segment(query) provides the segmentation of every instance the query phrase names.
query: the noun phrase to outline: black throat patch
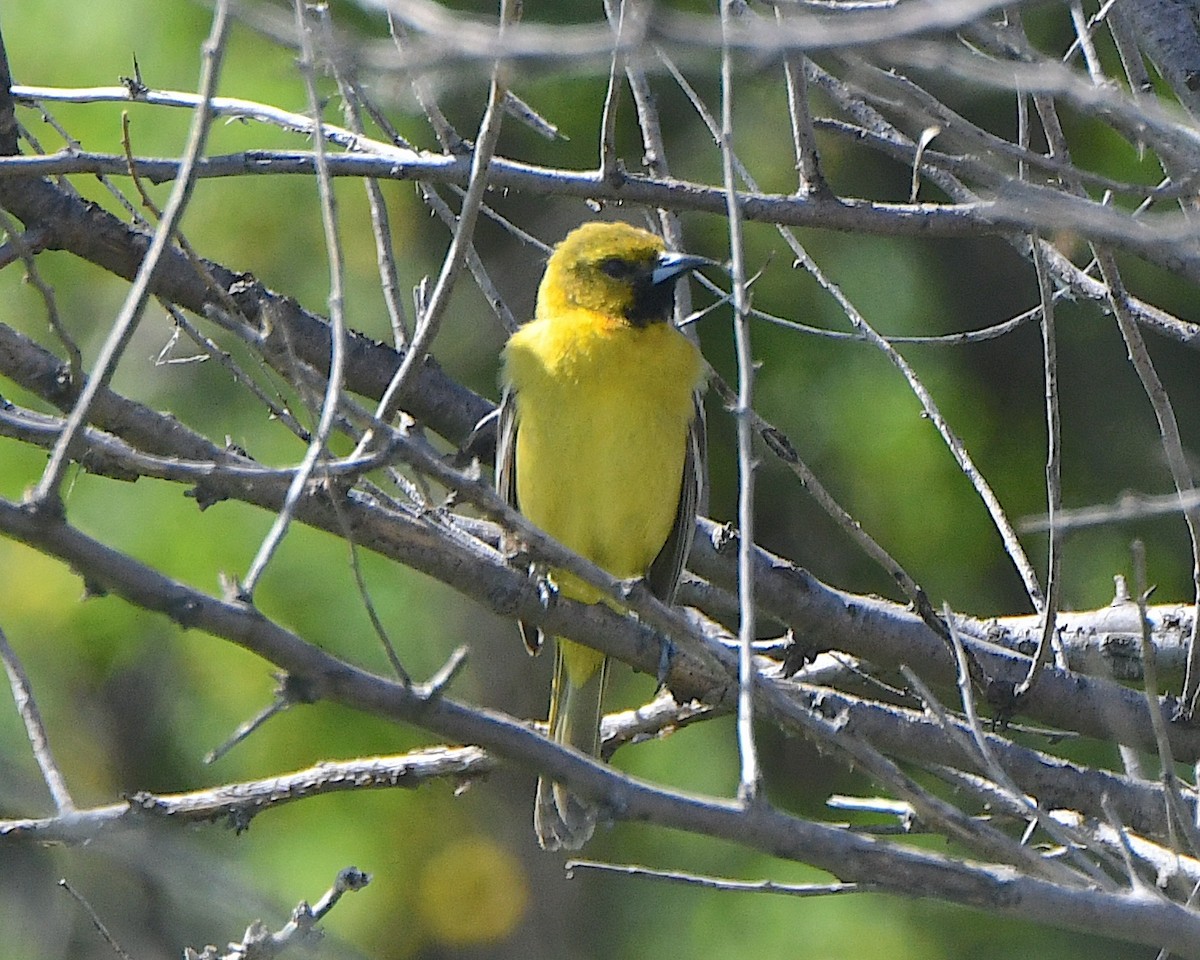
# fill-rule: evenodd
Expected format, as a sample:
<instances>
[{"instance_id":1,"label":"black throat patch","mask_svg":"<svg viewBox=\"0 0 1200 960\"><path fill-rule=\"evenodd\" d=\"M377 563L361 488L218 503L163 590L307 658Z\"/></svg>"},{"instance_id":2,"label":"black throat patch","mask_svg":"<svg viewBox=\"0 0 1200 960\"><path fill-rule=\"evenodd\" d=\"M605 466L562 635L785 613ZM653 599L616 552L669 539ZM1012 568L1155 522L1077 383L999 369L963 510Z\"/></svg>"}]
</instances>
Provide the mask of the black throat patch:
<instances>
[{"instance_id":1,"label":"black throat patch","mask_svg":"<svg viewBox=\"0 0 1200 960\"><path fill-rule=\"evenodd\" d=\"M675 278L658 284L653 284L650 272L640 273L632 280L632 300L625 313L625 318L631 325L641 328L654 323L665 322L669 319L673 311L675 300Z\"/></svg>"}]
</instances>

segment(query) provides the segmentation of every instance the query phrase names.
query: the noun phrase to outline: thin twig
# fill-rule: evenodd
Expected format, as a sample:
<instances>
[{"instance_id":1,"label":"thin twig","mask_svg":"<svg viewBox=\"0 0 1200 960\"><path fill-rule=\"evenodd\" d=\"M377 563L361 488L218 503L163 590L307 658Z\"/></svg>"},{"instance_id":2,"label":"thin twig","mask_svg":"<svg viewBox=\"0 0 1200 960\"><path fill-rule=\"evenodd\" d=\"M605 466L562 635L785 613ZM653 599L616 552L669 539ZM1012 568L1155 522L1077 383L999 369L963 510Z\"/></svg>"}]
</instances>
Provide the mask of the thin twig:
<instances>
[{"instance_id":1,"label":"thin twig","mask_svg":"<svg viewBox=\"0 0 1200 960\"><path fill-rule=\"evenodd\" d=\"M365 178L364 183L376 246L376 258L382 293L389 318L394 344L399 351L409 342L408 323L400 291L400 285L387 205L378 178ZM348 125L355 133L364 133L360 105L363 95L357 83L348 80L340 72L336 72Z\"/></svg>"},{"instance_id":2,"label":"thin twig","mask_svg":"<svg viewBox=\"0 0 1200 960\"><path fill-rule=\"evenodd\" d=\"M625 0L616 0L617 9L614 30L614 44L600 123L598 176L601 180L607 182L616 182L619 176L619 162L615 146L617 109L620 92L620 77L623 65L621 53L626 7ZM611 24L613 18L611 3L605 7Z\"/></svg>"},{"instance_id":3,"label":"thin twig","mask_svg":"<svg viewBox=\"0 0 1200 960\"><path fill-rule=\"evenodd\" d=\"M240 367L231 354L193 325L183 312L169 302L161 301L177 328L210 357L226 370L237 384L247 391L266 408L271 418L281 423L303 442L308 443L311 438L310 431L299 422L281 399L273 398L245 371Z\"/></svg>"},{"instance_id":4,"label":"thin twig","mask_svg":"<svg viewBox=\"0 0 1200 960\"><path fill-rule=\"evenodd\" d=\"M798 191L802 196L831 197L832 192L823 175L808 101L807 80L804 64L805 58L803 53L794 53L785 57L783 63L796 168L798 179ZM786 15L785 8L777 6L774 11L776 18L782 21Z\"/></svg>"},{"instance_id":5,"label":"thin twig","mask_svg":"<svg viewBox=\"0 0 1200 960\"><path fill-rule=\"evenodd\" d=\"M453 128L441 110L432 89L423 76L417 75L412 78L412 89L445 151L450 154L457 155L469 152L469 148ZM520 325L488 273L473 242L468 244L465 256L466 265L489 306L508 335ZM418 185L423 199L453 234L458 218L438 192L432 181L418 180ZM480 203L479 212L525 243L547 254L551 248L484 203ZM393 144L411 148L379 108L365 99L363 105ZM403 50L404 32L389 12L393 42L399 50ZM504 103L506 112L512 113L515 97L506 89ZM455 185L450 187L461 199L465 199L466 191Z\"/></svg>"},{"instance_id":6,"label":"thin twig","mask_svg":"<svg viewBox=\"0 0 1200 960\"><path fill-rule=\"evenodd\" d=\"M358 593L373 629L397 678L403 683L408 684L413 681L401 661L374 604L359 558L359 548L354 538L352 529L341 506L339 497L330 497L330 502L342 528L342 537L348 548L350 563Z\"/></svg>"},{"instance_id":7,"label":"thin twig","mask_svg":"<svg viewBox=\"0 0 1200 960\"><path fill-rule=\"evenodd\" d=\"M1113 809L1111 803L1107 797L1101 797L1101 804L1110 826L1118 839L1118 847L1125 867L1127 879L1131 888L1135 889L1144 888L1145 884L1134 863L1134 855L1126 829Z\"/></svg>"},{"instance_id":8,"label":"thin twig","mask_svg":"<svg viewBox=\"0 0 1200 960\"><path fill-rule=\"evenodd\" d=\"M924 590L912 577L833 497L803 460L786 434L770 424L755 411L751 411L750 420L767 447L800 481L808 492L821 507L858 546L894 580L924 622L949 645L948 629L932 606ZM736 406L737 395L722 378L714 374L709 377L709 382L728 406ZM980 686L984 685L985 678L977 663L973 669L973 677Z\"/></svg>"},{"instance_id":9,"label":"thin twig","mask_svg":"<svg viewBox=\"0 0 1200 960\"><path fill-rule=\"evenodd\" d=\"M276 677L277 683L272 702L263 708L252 717L242 722L226 740L205 754L203 759L205 764L215 764L233 749L264 725L267 721L289 709L296 704L308 700L302 681L298 681L289 674L281 674Z\"/></svg>"},{"instance_id":10,"label":"thin twig","mask_svg":"<svg viewBox=\"0 0 1200 960\"><path fill-rule=\"evenodd\" d=\"M1177 494L1182 504L1197 492L1193 473L1183 446L1180 430L1169 396L1155 368L1138 326L1133 321L1126 306L1124 285L1115 260L1109 252L1097 250L1103 276L1110 293L1114 317L1127 346L1128 354L1154 412L1158 425L1163 449ZM1193 618L1193 630L1189 645L1188 664L1182 691L1182 704L1185 712L1191 713L1200 694L1200 616ZM1182 511L1189 537L1192 554L1192 571L1196 609L1200 615L1200 508L1183 506Z\"/></svg>"},{"instance_id":11,"label":"thin twig","mask_svg":"<svg viewBox=\"0 0 1200 960\"><path fill-rule=\"evenodd\" d=\"M1042 308L1038 305L999 323L978 329L938 335L887 335L883 337L892 345L957 346L987 342L1004 337L1040 318ZM750 316L795 332L830 340L866 343L866 337L860 332L817 327L800 321L772 314L752 306ZM722 302L728 302L732 296L710 279L698 273L697 278L702 286L718 296ZM1054 295L1056 300L1066 295L1065 291L1059 289Z\"/></svg>"},{"instance_id":12,"label":"thin twig","mask_svg":"<svg viewBox=\"0 0 1200 960\"><path fill-rule=\"evenodd\" d=\"M346 892L355 892L362 889L372 881L371 875L354 867L347 867L339 872L333 884L312 908L312 914L315 920L319 921L334 907Z\"/></svg>"},{"instance_id":13,"label":"thin twig","mask_svg":"<svg viewBox=\"0 0 1200 960\"><path fill-rule=\"evenodd\" d=\"M0 658L8 675L15 704L24 724L28 741L59 815L73 813L76 807L52 752L46 730L28 677L18 656L9 643L4 631L0 627Z\"/></svg>"},{"instance_id":14,"label":"thin twig","mask_svg":"<svg viewBox=\"0 0 1200 960\"><path fill-rule=\"evenodd\" d=\"M82 150L82 145L44 105L38 103L37 108L43 121L58 133L69 150L74 151ZM145 222L124 192L117 187L108 176L100 175L97 179L131 217L132 222L144 225ZM22 128L22 135L38 153L44 152L37 140L27 129ZM60 187L73 195L77 195L76 188L63 177L59 182ZM126 139L128 122L123 111L122 116L122 138Z\"/></svg>"},{"instance_id":15,"label":"thin twig","mask_svg":"<svg viewBox=\"0 0 1200 960\"><path fill-rule=\"evenodd\" d=\"M563 865L569 879L578 871L587 871L613 874L624 877L645 878L724 892L741 892L779 894L798 897L812 897L874 892L878 889L869 884L847 883L817 884L790 884L770 880L744 881L700 875L682 871L659 870L632 864L625 865L587 860L570 859Z\"/></svg>"},{"instance_id":16,"label":"thin twig","mask_svg":"<svg viewBox=\"0 0 1200 960\"><path fill-rule=\"evenodd\" d=\"M1158 683L1155 651L1151 640L1146 606L1151 588L1147 586L1145 547L1141 540L1134 540L1131 545L1135 589L1141 627L1140 635L1144 665L1143 687L1159 756L1161 778L1167 803L1167 821L1174 842L1176 828L1182 832L1190 854L1194 857L1200 850L1200 833L1194 817L1182 796L1179 781L1175 771L1175 761L1167 730L1167 725L1158 696ZM1173 850L1181 851L1177 841L1172 843Z\"/></svg>"},{"instance_id":17,"label":"thin twig","mask_svg":"<svg viewBox=\"0 0 1200 960\"><path fill-rule=\"evenodd\" d=\"M295 907L289 920L280 930L273 932L259 919L249 925L241 941L231 944L216 960L271 960L292 945L312 943L322 935L316 925L336 904L345 893L359 891L371 882L372 876L354 867L347 867L339 872L332 887L323 895L315 906L310 907L307 901L302 901ZM184 950L185 960L197 960L210 954L207 950L202 955L189 947Z\"/></svg>"},{"instance_id":18,"label":"thin twig","mask_svg":"<svg viewBox=\"0 0 1200 960\"><path fill-rule=\"evenodd\" d=\"M511 334L519 325L489 276L473 243L466 251L466 264L481 292L506 331ZM457 217L440 195L432 182L420 179L417 183L423 199L451 231L455 229ZM404 139L378 107L369 100L363 100L363 105L391 142L398 146L411 147ZM480 212L526 243L532 243L540 249L549 248L485 204L481 204ZM422 103L435 130L447 122L428 90L417 94L418 102ZM451 186L460 198L466 194L459 187ZM415 90L420 78L416 78L413 85Z\"/></svg>"},{"instance_id":19,"label":"thin twig","mask_svg":"<svg viewBox=\"0 0 1200 960\"><path fill-rule=\"evenodd\" d=\"M1136 101L1153 91L1153 85L1137 44L1136 35L1125 12L1123 4L1114 4L1110 2L1105 4L1108 9L1106 20L1129 84L1130 94Z\"/></svg>"},{"instance_id":20,"label":"thin twig","mask_svg":"<svg viewBox=\"0 0 1200 960\"><path fill-rule=\"evenodd\" d=\"M81 351L63 323L59 313L54 289L42 276L38 268L34 254L26 236L6 211L0 208L0 228L7 236L7 242L23 262L26 270L25 280L37 290L45 305L47 323L67 354L72 383L79 384L83 382L83 364Z\"/></svg>"},{"instance_id":21,"label":"thin twig","mask_svg":"<svg viewBox=\"0 0 1200 960\"><path fill-rule=\"evenodd\" d=\"M430 124L439 143L445 152L452 155L467 152L467 146L442 111L426 75L418 70L412 74L411 86L414 96ZM398 53L403 57L407 40L407 32L402 24L398 22L393 11L389 9L387 13L390 37Z\"/></svg>"},{"instance_id":22,"label":"thin twig","mask_svg":"<svg viewBox=\"0 0 1200 960\"><path fill-rule=\"evenodd\" d=\"M843 753L858 767L909 803L926 824L986 855L1018 866L1033 875L1054 879L1056 883L1072 886L1085 882L1082 875L1063 864L1043 857L1035 851L1018 843L995 827L972 819L956 807L927 790L875 747L856 736L845 732L838 718L829 718L792 698L783 683L765 681L759 684L763 700L774 718L788 727L803 731Z\"/></svg>"},{"instance_id":23,"label":"thin twig","mask_svg":"<svg viewBox=\"0 0 1200 960\"><path fill-rule=\"evenodd\" d=\"M1041 320L1047 449L1045 473L1050 531L1047 540L1047 592L1041 615L1043 619L1041 635L1027 675L1014 689L1013 696L1018 700L1026 695L1055 650L1056 624L1059 602L1060 580L1060 564L1059 531L1055 525L1055 519L1061 506L1061 426L1058 397L1057 349L1054 320L1055 316L1050 278L1041 249L1040 238L1035 234L1030 238L1041 303Z\"/></svg>"},{"instance_id":24,"label":"thin twig","mask_svg":"<svg viewBox=\"0 0 1200 960\"><path fill-rule=\"evenodd\" d=\"M1125 492L1112 504L1061 510L1054 520L1054 525L1061 533L1097 526L1111 525L1200 509L1200 488L1181 495L1176 492L1158 495L1141 494L1133 492ZM1017 526L1023 532L1043 532L1050 529L1050 518L1044 514L1023 519Z\"/></svg>"},{"instance_id":25,"label":"thin twig","mask_svg":"<svg viewBox=\"0 0 1200 960\"><path fill-rule=\"evenodd\" d=\"M124 949L112 935L89 902L64 878L60 878L57 885L66 891L82 908L88 916L89 920L110 948L123 960L135 960L132 956Z\"/></svg>"},{"instance_id":26,"label":"thin twig","mask_svg":"<svg viewBox=\"0 0 1200 960\"><path fill-rule=\"evenodd\" d=\"M85 423L98 394L105 388L115 372L116 365L135 331L149 298L156 268L172 239L195 186L195 169L206 143L212 119L208 106L216 87L225 50L228 20L228 0L217 0L210 33L203 46L203 65L198 102L179 172L158 228L134 279L125 301L102 347L94 368L75 404L40 481L27 499L32 505L57 509L60 502L59 489L70 459L70 451Z\"/></svg>"},{"instance_id":27,"label":"thin twig","mask_svg":"<svg viewBox=\"0 0 1200 960\"><path fill-rule=\"evenodd\" d=\"M854 329L882 352L902 374L919 401L924 413L935 427L961 470L967 478L984 504L1009 557L1022 580L1031 603L1036 610L1043 605L1043 595L1035 572L998 498L984 476L978 469L962 441L949 425L932 396L904 357L884 338L880 336L846 297L838 285L828 279L806 251L800 250L797 257L804 267L836 300Z\"/></svg>"},{"instance_id":28,"label":"thin twig","mask_svg":"<svg viewBox=\"0 0 1200 960\"><path fill-rule=\"evenodd\" d=\"M965 648L951 616L948 622L958 665L958 688L964 713L978 752L989 775L1024 812L1026 817L1040 826L1066 849L1071 860L1088 876L1103 889L1113 889L1114 885L1110 877L1082 853L1080 848L1081 838L1070 835L1046 813L1035 799L1027 799L998 761L983 734L975 704ZM944 618L950 613L948 605L944 613Z\"/></svg>"},{"instance_id":29,"label":"thin twig","mask_svg":"<svg viewBox=\"0 0 1200 960\"><path fill-rule=\"evenodd\" d=\"M418 312L417 327L411 344L395 374L379 402L376 418L386 423L394 414L396 402L416 365L424 360L425 355L436 336L455 281L465 260L484 195L488 185L488 171L498 140L504 113L503 106L507 86L503 64L498 60L493 67L487 105L472 154L468 187L463 199L450 247L444 259L441 272L424 308ZM507 26L519 18L519 3L515 0L502 0L498 32L500 41ZM359 449L364 448L373 438L369 430L359 443Z\"/></svg>"},{"instance_id":30,"label":"thin twig","mask_svg":"<svg viewBox=\"0 0 1200 960\"><path fill-rule=\"evenodd\" d=\"M486 268L473 242L468 248L465 257L466 265L479 289L506 333L510 334L516 330L519 323L504 300ZM423 200L448 228L453 230L458 220L457 216L431 183L420 182L419 187ZM508 224L502 218L494 217L488 207L482 206L481 211L484 215L501 221L503 226ZM548 249L545 244L540 244L541 248Z\"/></svg>"},{"instance_id":31,"label":"thin twig","mask_svg":"<svg viewBox=\"0 0 1200 960\"><path fill-rule=\"evenodd\" d=\"M643 163L653 176L663 178L670 177L670 168L657 102L644 69L639 64L626 60L625 72L630 88L643 144ZM682 226L677 211L665 206L657 206L656 213L660 232L669 250L685 250ZM694 276L703 282L705 278L699 274L691 274L676 283L675 323L690 337L695 338L697 333L682 322L692 311L691 289L687 280ZM605 13L611 25L618 14L615 7L616 0L605 0ZM626 8L622 1L621 16Z\"/></svg>"},{"instance_id":32,"label":"thin twig","mask_svg":"<svg viewBox=\"0 0 1200 960\"><path fill-rule=\"evenodd\" d=\"M343 384L347 333L344 318L344 261L337 220L336 198L325 162L324 140L321 134L321 103L316 86L312 29L305 0L294 0L295 22L301 45L300 71L305 83L313 123L317 132L312 141L317 164L317 181L330 275L328 302L330 313L330 348L329 371L318 422L283 504L240 585L241 597L251 603L254 590L287 532L299 500L307 488L318 460L322 457L335 424Z\"/></svg>"},{"instance_id":33,"label":"thin twig","mask_svg":"<svg viewBox=\"0 0 1200 960\"><path fill-rule=\"evenodd\" d=\"M1106 245L1093 241L1091 247L1107 292L1109 303L1127 348L1127 352L1156 416L1163 448L1177 493L1183 498L1195 488L1192 470L1184 452L1178 425L1171 402L1153 364L1137 325L1130 316L1126 303L1125 285L1113 253ZM1189 645L1188 664L1182 691L1183 711L1190 714L1196 697L1200 697L1200 511L1184 509L1183 514L1191 546L1193 589L1196 608ZM1033 97L1052 155L1061 160L1070 160L1066 137L1060 122L1054 100L1044 92ZM1029 48L1018 13L1014 13L1011 36L1019 42L1022 52L1027 52ZM1063 182L1066 189L1078 196L1086 196L1080 181L1065 175ZM1050 537L1052 546L1055 532L1051 526Z\"/></svg>"},{"instance_id":34,"label":"thin twig","mask_svg":"<svg viewBox=\"0 0 1200 960\"><path fill-rule=\"evenodd\" d=\"M871 326L835 282L828 278L791 231L784 224L777 224L778 231L795 256L797 265L802 266L838 304L856 335L880 350L902 374L921 404L925 414L937 429L960 468L984 503L1009 556L1021 577L1034 608L1040 610L1043 600L1036 574L991 486L976 467L960 438L952 431L932 397L905 358ZM713 134L719 138L720 132L714 120L697 93L668 58L660 57ZM739 174L752 192L758 192L757 184L738 161Z\"/></svg>"},{"instance_id":35,"label":"thin twig","mask_svg":"<svg viewBox=\"0 0 1200 960\"><path fill-rule=\"evenodd\" d=\"M426 698L441 696L457 676L466 663L469 655L469 647L461 645L453 650L445 662L425 684L421 685L421 695Z\"/></svg>"},{"instance_id":36,"label":"thin twig","mask_svg":"<svg viewBox=\"0 0 1200 960\"><path fill-rule=\"evenodd\" d=\"M177 232L176 241L196 273L204 282L211 293L215 295L218 304L210 306L214 309L218 307L234 317L240 313L240 309L228 291L217 282L208 266L195 250L184 234ZM141 200L143 208L149 211L155 219L162 222L162 211L146 189L139 168L139 159L134 155L127 112L122 111L122 136L121 141L129 176ZM134 223L150 227L149 221L121 194L122 199ZM198 166L203 164L203 159L197 159Z\"/></svg>"},{"instance_id":37,"label":"thin twig","mask_svg":"<svg viewBox=\"0 0 1200 960\"><path fill-rule=\"evenodd\" d=\"M1083 54L1089 76L1097 84L1103 84L1107 81L1094 44L1091 31L1093 27L1088 21L1080 0L1071 0L1069 6L1072 23L1076 32L1076 41Z\"/></svg>"},{"instance_id":38,"label":"thin twig","mask_svg":"<svg viewBox=\"0 0 1200 960\"><path fill-rule=\"evenodd\" d=\"M721 69L722 124L719 138L724 184L726 190L734 316L733 320L738 379L736 402L732 408L736 425L738 469L738 524L741 537L738 564L739 628L737 733L740 761L739 798L748 804L758 799L762 775L754 739L753 710L756 670L753 658L753 645L756 635L753 548L755 508L754 495L755 456L753 447L754 425L752 420L754 365L748 321L748 303L741 212L736 190L733 117L734 79L732 52L728 42L722 48ZM737 0L720 0L722 35L729 40L740 25L735 22Z\"/></svg>"}]
</instances>

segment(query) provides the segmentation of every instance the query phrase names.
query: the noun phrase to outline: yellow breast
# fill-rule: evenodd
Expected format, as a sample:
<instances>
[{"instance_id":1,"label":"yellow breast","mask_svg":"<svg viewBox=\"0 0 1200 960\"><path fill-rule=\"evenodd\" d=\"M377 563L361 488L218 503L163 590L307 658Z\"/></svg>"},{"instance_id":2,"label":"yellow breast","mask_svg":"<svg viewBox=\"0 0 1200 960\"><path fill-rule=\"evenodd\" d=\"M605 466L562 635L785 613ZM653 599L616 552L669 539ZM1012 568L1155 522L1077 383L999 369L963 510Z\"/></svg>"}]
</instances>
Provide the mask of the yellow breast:
<instances>
[{"instance_id":1,"label":"yellow breast","mask_svg":"<svg viewBox=\"0 0 1200 960\"><path fill-rule=\"evenodd\" d=\"M518 425L515 474L519 508L530 520L574 550L620 578L643 577L671 531L679 499L689 421L693 415L693 395L703 378L703 362L697 348L667 322L637 328L586 310L573 310L529 322L510 339L504 354L504 381L516 391ZM594 590L567 577L559 583L565 594L590 603L599 599Z\"/></svg>"}]
</instances>

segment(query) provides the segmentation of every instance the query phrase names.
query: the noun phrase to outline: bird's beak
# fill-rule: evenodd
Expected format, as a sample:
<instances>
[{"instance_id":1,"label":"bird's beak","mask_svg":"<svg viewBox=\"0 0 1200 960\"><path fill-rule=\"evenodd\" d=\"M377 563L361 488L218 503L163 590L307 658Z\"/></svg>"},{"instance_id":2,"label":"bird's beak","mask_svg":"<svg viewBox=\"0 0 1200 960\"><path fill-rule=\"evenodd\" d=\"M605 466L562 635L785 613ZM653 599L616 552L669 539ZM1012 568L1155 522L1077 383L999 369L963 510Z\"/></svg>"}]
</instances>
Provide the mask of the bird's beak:
<instances>
[{"instance_id":1,"label":"bird's beak","mask_svg":"<svg viewBox=\"0 0 1200 960\"><path fill-rule=\"evenodd\" d=\"M704 257L669 251L660 254L651 273L651 283L656 286L660 284L672 281L685 272L706 266L714 266L716 262Z\"/></svg>"}]
</instances>

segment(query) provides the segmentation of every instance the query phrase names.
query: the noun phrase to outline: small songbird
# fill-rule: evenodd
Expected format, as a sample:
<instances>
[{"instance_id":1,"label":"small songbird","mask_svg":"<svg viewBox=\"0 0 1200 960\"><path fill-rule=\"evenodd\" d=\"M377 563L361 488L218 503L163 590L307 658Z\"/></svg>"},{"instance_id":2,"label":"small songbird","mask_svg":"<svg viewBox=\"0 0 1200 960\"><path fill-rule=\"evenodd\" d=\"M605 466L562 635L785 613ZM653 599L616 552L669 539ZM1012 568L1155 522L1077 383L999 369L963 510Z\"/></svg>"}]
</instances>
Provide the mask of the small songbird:
<instances>
[{"instance_id":1,"label":"small songbird","mask_svg":"<svg viewBox=\"0 0 1200 960\"><path fill-rule=\"evenodd\" d=\"M660 237L621 222L592 222L575 229L553 250L539 288L534 319L514 333L504 348L496 478L497 490L532 522L562 543L620 579L646 578L656 597L671 603L691 544L705 474L705 437L699 396L707 370L698 348L672 324L675 282L682 274L712 261L667 251ZM593 756L599 755L601 702L607 668L606 657L590 648L558 638L548 720L551 738ZM538 782L533 823L543 849L578 849L593 835L596 811L557 783ZM587 604L602 601L599 591L563 571L550 572L561 595ZM536 653L543 638L521 626L527 648Z\"/></svg>"}]
</instances>

